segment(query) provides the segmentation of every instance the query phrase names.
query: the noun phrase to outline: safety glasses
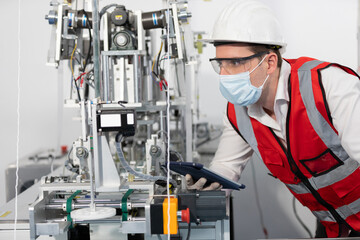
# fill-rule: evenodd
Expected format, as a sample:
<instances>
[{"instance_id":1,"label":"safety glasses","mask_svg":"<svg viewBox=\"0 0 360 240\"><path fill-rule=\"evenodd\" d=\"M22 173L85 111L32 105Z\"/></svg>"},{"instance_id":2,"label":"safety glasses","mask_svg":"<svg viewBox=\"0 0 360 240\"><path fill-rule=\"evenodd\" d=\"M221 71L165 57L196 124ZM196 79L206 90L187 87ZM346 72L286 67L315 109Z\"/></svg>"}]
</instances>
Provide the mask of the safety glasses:
<instances>
[{"instance_id":1,"label":"safety glasses","mask_svg":"<svg viewBox=\"0 0 360 240\"><path fill-rule=\"evenodd\" d=\"M219 74L220 74L221 68L225 68L223 69L229 74L237 74L245 71L246 70L245 65L250 60L256 57L257 57L270 53L267 51L263 51L247 57L237 58L215 58L209 59L215 72Z\"/></svg>"}]
</instances>

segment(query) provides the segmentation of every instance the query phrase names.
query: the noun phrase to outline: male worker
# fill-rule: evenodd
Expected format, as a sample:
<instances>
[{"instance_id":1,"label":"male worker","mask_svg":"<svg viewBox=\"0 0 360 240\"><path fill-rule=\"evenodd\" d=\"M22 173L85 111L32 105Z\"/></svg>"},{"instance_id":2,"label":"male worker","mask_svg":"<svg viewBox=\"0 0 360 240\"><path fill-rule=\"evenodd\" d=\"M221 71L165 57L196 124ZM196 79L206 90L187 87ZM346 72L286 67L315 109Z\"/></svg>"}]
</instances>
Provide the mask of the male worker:
<instances>
[{"instance_id":1,"label":"male worker","mask_svg":"<svg viewBox=\"0 0 360 240\"><path fill-rule=\"evenodd\" d=\"M254 152L263 161L272 175L282 181L300 202L311 210L325 228L327 237L348 236L360 231L360 126L360 82L357 73L346 67L305 57L294 59L282 59L280 52L284 52L286 44L283 38L278 22L269 8L260 2L249 0L238 0L232 5L223 10L215 24L211 39L206 40L216 46L216 58L210 59L212 65L219 76L220 91L228 101L224 132L214 159L211 164L211 168L225 176L237 181L247 162ZM193 183L190 175L187 174L188 188L203 189L206 179ZM219 187L219 183L214 183L206 189L215 189Z\"/></svg>"}]
</instances>

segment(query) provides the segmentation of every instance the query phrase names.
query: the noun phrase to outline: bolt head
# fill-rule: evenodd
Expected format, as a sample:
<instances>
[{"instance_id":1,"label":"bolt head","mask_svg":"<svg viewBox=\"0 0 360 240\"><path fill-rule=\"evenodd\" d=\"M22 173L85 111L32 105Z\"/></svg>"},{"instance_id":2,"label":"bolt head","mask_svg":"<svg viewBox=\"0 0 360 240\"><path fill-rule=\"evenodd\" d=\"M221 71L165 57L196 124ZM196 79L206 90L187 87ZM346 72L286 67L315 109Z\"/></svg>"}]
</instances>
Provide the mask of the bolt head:
<instances>
[{"instance_id":1,"label":"bolt head","mask_svg":"<svg viewBox=\"0 0 360 240\"><path fill-rule=\"evenodd\" d=\"M152 153L156 153L158 150L158 148L154 146L152 148L151 146L151 151Z\"/></svg>"},{"instance_id":2,"label":"bolt head","mask_svg":"<svg viewBox=\"0 0 360 240\"><path fill-rule=\"evenodd\" d=\"M78 148L77 150L77 154L82 155L84 153L84 149L82 148Z\"/></svg>"}]
</instances>

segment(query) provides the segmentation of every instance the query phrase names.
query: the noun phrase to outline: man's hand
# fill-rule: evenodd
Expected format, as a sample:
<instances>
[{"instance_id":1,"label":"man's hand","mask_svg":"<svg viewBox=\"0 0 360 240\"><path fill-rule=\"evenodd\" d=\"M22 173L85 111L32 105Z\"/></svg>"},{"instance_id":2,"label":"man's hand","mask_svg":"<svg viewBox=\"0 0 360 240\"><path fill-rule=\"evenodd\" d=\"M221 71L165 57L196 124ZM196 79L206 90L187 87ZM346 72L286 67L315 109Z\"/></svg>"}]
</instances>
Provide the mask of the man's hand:
<instances>
[{"instance_id":1,"label":"man's hand","mask_svg":"<svg viewBox=\"0 0 360 240\"><path fill-rule=\"evenodd\" d=\"M223 187L217 182L211 183L210 185L204 188L205 184L206 184L207 180L206 178L201 178L196 182L194 184L194 181L191 175L187 174L186 173L185 180L186 178L187 189L191 190L195 189L196 190L202 190L206 191L213 190L219 190Z\"/></svg>"}]
</instances>

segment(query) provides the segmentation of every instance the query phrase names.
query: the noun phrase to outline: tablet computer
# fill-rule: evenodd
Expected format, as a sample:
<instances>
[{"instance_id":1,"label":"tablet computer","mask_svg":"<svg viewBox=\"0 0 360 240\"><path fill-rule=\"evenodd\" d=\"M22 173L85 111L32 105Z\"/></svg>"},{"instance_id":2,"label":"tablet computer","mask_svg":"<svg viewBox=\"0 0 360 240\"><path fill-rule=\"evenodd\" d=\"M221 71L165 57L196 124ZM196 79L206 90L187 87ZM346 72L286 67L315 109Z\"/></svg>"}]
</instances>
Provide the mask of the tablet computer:
<instances>
[{"instance_id":1,"label":"tablet computer","mask_svg":"<svg viewBox=\"0 0 360 240\"><path fill-rule=\"evenodd\" d=\"M190 174L194 180L195 181L203 177L207 179L207 183L205 184L210 184L214 182L217 182L223 186L223 189L230 189L237 190L244 189L246 185L240 184L220 175L208 169L201 164L200 163L184 162L170 162L170 170L171 170L185 176L186 174ZM166 167L166 163L164 166Z\"/></svg>"}]
</instances>

